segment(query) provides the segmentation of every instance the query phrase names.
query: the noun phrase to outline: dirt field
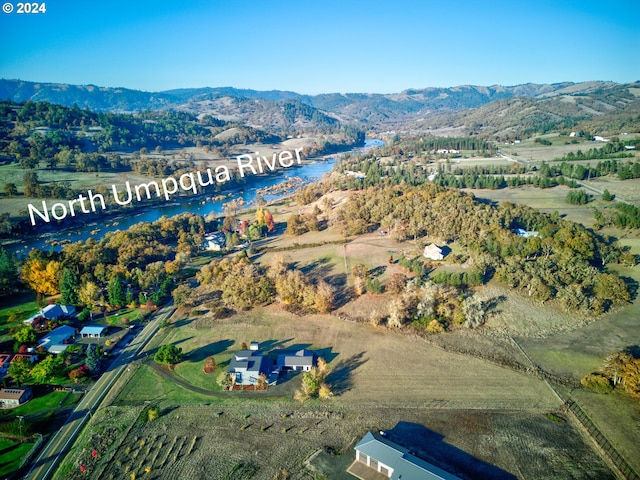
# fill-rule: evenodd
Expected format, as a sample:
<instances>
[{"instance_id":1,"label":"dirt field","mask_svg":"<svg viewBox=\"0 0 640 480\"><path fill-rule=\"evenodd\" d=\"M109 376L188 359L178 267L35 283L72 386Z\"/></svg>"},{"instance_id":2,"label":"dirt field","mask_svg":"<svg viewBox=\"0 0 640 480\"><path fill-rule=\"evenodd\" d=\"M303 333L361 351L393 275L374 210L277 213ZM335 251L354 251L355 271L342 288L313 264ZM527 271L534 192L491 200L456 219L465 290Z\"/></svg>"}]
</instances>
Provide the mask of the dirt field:
<instances>
[{"instance_id":1,"label":"dirt field","mask_svg":"<svg viewBox=\"0 0 640 480\"><path fill-rule=\"evenodd\" d=\"M100 450L96 460L79 459L95 477L107 480L129 478L133 472L137 477L153 479L259 479L272 480L286 471L289 479L350 478L346 476L329 476L331 469L312 472L303 464L313 453L324 449L351 457L353 445L368 431L386 430L390 439L411 449L422 458L463 478L606 479L614 478L576 431L561 415L552 418L543 412L517 411L490 411L372 407L362 406L351 408L316 403L299 406L288 402L246 401L242 402L196 406L168 407L163 410L159 419L148 423L141 421L122 425L120 434L117 429L120 419L139 416L140 407L110 407L92 419L92 430L101 433L87 439L87 447L101 445L100 440L112 442ZM67 470L66 479L87 478L79 472L79 465L71 465ZM332 463L330 455L324 454L326 464L343 463L340 456ZM321 467L322 462L313 462L314 467Z\"/></svg>"}]
</instances>

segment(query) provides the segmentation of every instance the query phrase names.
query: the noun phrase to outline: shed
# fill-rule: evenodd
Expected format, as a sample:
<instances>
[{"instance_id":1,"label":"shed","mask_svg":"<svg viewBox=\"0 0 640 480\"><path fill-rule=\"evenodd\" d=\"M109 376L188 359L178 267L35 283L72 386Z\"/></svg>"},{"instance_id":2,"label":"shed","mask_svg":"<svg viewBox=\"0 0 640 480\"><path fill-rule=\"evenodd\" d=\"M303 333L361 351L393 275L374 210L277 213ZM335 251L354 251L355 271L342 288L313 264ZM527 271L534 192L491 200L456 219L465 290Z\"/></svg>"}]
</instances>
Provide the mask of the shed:
<instances>
[{"instance_id":1,"label":"shed","mask_svg":"<svg viewBox=\"0 0 640 480\"><path fill-rule=\"evenodd\" d=\"M84 326L80 332L81 338L101 338L103 334L108 328L104 326Z\"/></svg>"}]
</instances>

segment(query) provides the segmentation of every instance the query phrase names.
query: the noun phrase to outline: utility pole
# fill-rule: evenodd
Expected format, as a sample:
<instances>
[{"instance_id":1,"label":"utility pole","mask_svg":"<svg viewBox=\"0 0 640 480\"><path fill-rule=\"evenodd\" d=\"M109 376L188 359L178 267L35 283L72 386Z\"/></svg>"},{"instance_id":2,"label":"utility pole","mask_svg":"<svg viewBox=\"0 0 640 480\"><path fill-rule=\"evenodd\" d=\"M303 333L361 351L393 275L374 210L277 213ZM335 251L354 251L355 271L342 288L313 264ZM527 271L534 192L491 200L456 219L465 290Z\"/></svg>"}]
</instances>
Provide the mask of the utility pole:
<instances>
[{"instance_id":1,"label":"utility pole","mask_svg":"<svg viewBox=\"0 0 640 480\"><path fill-rule=\"evenodd\" d=\"M22 424L24 417L25 416L20 415L15 417L19 419L19 427L20 439L20 443L23 443L22 430Z\"/></svg>"}]
</instances>

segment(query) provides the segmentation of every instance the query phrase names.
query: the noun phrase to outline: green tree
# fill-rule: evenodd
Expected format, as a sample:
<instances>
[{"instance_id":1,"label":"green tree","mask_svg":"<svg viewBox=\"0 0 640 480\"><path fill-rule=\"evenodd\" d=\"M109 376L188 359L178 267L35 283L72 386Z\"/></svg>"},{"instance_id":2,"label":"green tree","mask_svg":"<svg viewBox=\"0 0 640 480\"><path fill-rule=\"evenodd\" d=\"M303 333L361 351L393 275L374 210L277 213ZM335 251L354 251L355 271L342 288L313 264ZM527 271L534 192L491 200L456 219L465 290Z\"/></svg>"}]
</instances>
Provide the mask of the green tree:
<instances>
[{"instance_id":1,"label":"green tree","mask_svg":"<svg viewBox=\"0 0 640 480\"><path fill-rule=\"evenodd\" d=\"M107 287L107 291L109 299L109 303L111 306L120 307L124 306L126 303L126 295L124 287L124 278L121 273L117 273L112 275Z\"/></svg>"},{"instance_id":2,"label":"green tree","mask_svg":"<svg viewBox=\"0 0 640 480\"><path fill-rule=\"evenodd\" d=\"M19 357L12 362L9 367L8 372L9 374L19 386L20 385L28 381L31 376L31 371L33 367L32 363L28 359L23 357Z\"/></svg>"},{"instance_id":3,"label":"green tree","mask_svg":"<svg viewBox=\"0 0 640 480\"><path fill-rule=\"evenodd\" d=\"M79 302L78 288L79 290L79 279L75 271L67 268L63 270L60 286L60 290L62 296L61 300L64 305L77 305Z\"/></svg>"},{"instance_id":4,"label":"green tree","mask_svg":"<svg viewBox=\"0 0 640 480\"><path fill-rule=\"evenodd\" d=\"M14 335L14 339L16 343L21 344L31 344L35 343L36 339L36 332L34 328L28 325L22 327L15 331Z\"/></svg>"},{"instance_id":5,"label":"green tree","mask_svg":"<svg viewBox=\"0 0 640 480\"><path fill-rule=\"evenodd\" d=\"M7 252L4 248L0 248L0 296L8 295L14 292L18 283L19 273L14 255Z\"/></svg>"},{"instance_id":6,"label":"green tree","mask_svg":"<svg viewBox=\"0 0 640 480\"><path fill-rule=\"evenodd\" d=\"M31 376L33 381L38 384L45 384L50 382L55 376L59 374L63 366L63 358L50 355L35 365L31 371Z\"/></svg>"},{"instance_id":7,"label":"green tree","mask_svg":"<svg viewBox=\"0 0 640 480\"><path fill-rule=\"evenodd\" d=\"M85 362L91 374L96 374L99 370L100 362L100 358L97 345L89 344L87 347Z\"/></svg>"},{"instance_id":8,"label":"green tree","mask_svg":"<svg viewBox=\"0 0 640 480\"><path fill-rule=\"evenodd\" d=\"M605 201L611 201L613 198L611 194L608 190L609 189L605 189L603 193L602 198Z\"/></svg>"},{"instance_id":9,"label":"green tree","mask_svg":"<svg viewBox=\"0 0 640 480\"><path fill-rule=\"evenodd\" d=\"M154 356L154 360L156 363L169 365L171 367L180 362L182 358L182 349L172 344L168 344L160 347Z\"/></svg>"}]
</instances>

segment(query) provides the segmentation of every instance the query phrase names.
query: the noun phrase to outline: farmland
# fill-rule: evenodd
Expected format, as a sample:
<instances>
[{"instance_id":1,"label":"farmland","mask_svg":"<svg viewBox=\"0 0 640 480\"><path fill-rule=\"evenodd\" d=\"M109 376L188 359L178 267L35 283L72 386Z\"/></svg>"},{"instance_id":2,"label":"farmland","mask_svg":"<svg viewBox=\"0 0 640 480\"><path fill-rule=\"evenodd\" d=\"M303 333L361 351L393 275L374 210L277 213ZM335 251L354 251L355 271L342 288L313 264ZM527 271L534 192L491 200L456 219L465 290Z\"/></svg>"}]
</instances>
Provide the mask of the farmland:
<instances>
[{"instance_id":1,"label":"farmland","mask_svg":"<svg viewBox=\"0 0 640 480\"><path fill-rule=\"evenodd\" d=\"M578 477L587 474L594 478L612 478L605 467L592 453L570 422L548 420L547 413L557 412L560 402L543 381L472 357L447 352L421 339L383 331L379 328L320 315L299 318L271 306L218 321L214 328L196 328L195 322L168 329L162 343L169 341L182 346L186 358L172 375L194 380L196 368L186 375L190 363L198 364L200 356L212 354L224 366L227 351L238 349L240 341L261 340L265 346L306 346L330 359L331 380L336 396L333 401L299 404L276 388L277 396L235 395L212 391L208 396L191 392L158 375L148 364L142 364L112 405L93 418L89 431L67 459L82 458L81 450L100 444L101 435L113 439L100 453L105 459L92 465L102 478L120 478L133 472L151 478L240 478L272 479L286 469L291 478L315 478L303 463L314 452L328 448L335 453L348 453L356 440L368 430L391 430L398 440L408 442L437 464L469 477L491 470L499 478L539 478L548 458L554 457L554 478ZM142 412L147 400L161 409L160 418L146 423ZM69 479L78 465L63 470ZM200 369L202 388L207 377ZM397 351L405 352L400 360Z\"/></svg>"}]
</instances>

